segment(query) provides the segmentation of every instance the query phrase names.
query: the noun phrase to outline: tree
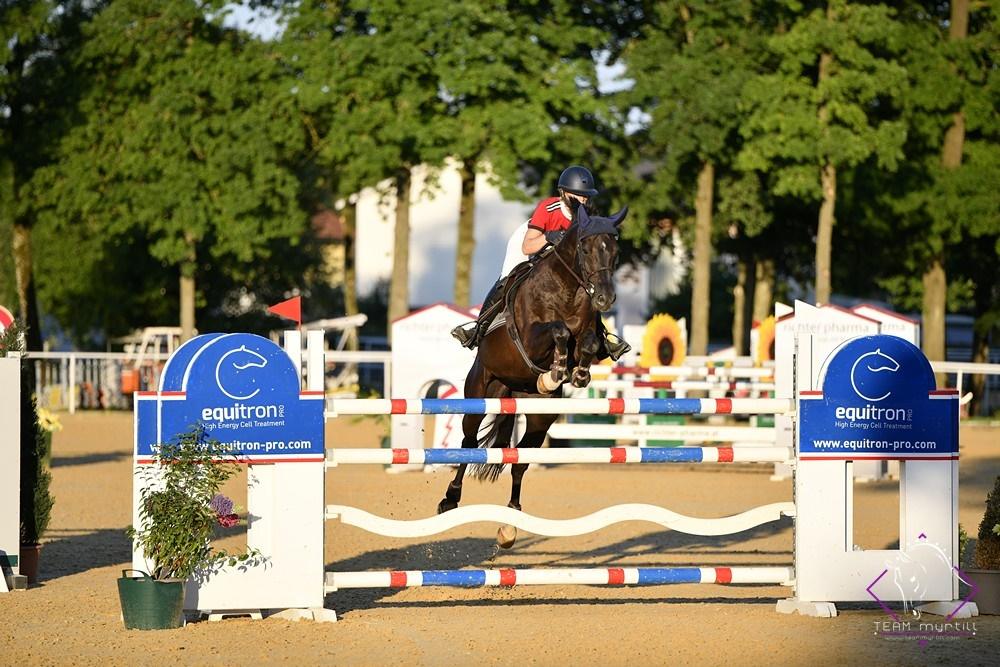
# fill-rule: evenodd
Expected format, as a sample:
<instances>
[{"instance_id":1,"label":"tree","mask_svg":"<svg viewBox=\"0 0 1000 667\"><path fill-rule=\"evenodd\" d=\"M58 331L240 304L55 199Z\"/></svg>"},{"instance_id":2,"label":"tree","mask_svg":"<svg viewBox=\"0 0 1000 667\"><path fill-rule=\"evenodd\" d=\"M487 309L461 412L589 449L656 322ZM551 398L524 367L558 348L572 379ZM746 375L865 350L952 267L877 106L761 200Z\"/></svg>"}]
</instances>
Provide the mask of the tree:
<instances>
[{"instance_id":1,"label":"tree","mask_svg":"<svg viewBox=\"0 0 1000 667\"><path fill-rule=\"evenodd\" d=\"M456 262L454 301L460 305L470 305L469 283L474 245L476 175L483 172L510 199L524 199L525 176L528 165L544 165L536 173L554 168L560 156L558 136L572 133L570 128L590 126L604 107L597 93L596 68L593 54L608 38L587 23L587 18L576 3L561 2L527 5L516 2L488 3L466 0L451 4L430 25L435 77L448 115L443 120L448 151L460 161L462 180ZM583 162L591 140L570 148L569 162Z\"/></svg>"},{"instance_id":2,"label":"tree","mask_svg":"<svg viewBox=\"0 0 1000 667\"><path fill-rule=\"evenodd\" d=\"M990 267L998 262L996 240L1000 227L995 184L1000 176L1000 159L995 148L1000 138L1000 83L997 78L997 15L990 6L916 1L904 4L899 17L905 26L907 48L902 60L910 75L904 115L908 128L904 162L893 176L870 173L862 180L870 184L869 227L880 224L882 236L895 246L894 256L880 263L884 276L882 283L899 303L923 313L922 347L931 360L945 359L945 313L967 308L977 318L974 351L984 362L996 304Z\"/></svg>"},{"instance_id":3,"label":"tree","mask_svg":"<svg viewBox=\"0 0 1000 667\"><path fill-rule=\"evenodd\" d=\"M690 351L697 356L707 354L710 300L710 273L712 261L717 179L729 170L739 145L738 129L743 116L735 102L749 79L755 74L763 45L751 1L719 3L700 0L667 0L651 7L640 35L625 52L629 76L635 78L632 100L650 119L636 138L643 157L658 165L646 187L646 198L672 203L674 209L686 213L693 209L694 225Z\"/></svg>"},{"instance_id":4,"label":"tree","mask_svg":"<svg viewBox=\"0 0 1000 667\"><path fill-rule=\"evenodd\" d=\"M428 1L401 3L386 0L378 2L304 2L285 6L288 27L282 38L282 49L300 95L300 107L310 128L313 157L320 169L321 187L335 199L348 197L364 188L391 183L382 195L394 195L396 206L395 252L389 302L389 323L409 311L408 283L409 215L412 168L420 164L441 165L446 155L440 123L444 109L433 72L434 53L430 39L435 22L448 13L448 6Z\"/></svg>"},{"instance_id":5,"label":"tree","mask_svg":"<svg viewBox=\"0 0 1000 667\"><path fill-rule=\"evenodd\" d=\"M269 261L277 243L295 246L305 229L306 218L298 204L299 181L284 161L301 143L301 134L290 118L290 95L266 46L205 16L213 7L189 0L156 7L139 0L119 0L102 11L88 27L82 63L87 89L80 102L81 122L70 131L59 147L59 163L41 170L31 189L54 228L71 226L98 238L129 238L136 234L147 240L150 256L174 270L179 279L180 320L185 336L190 336L195 324L197 275L211 261L213 270L207 274L253 275L242 267Z\"/></svg>"},{"instance_id":6,"label":"tree","mask_svg":"<svg viewBox=\"0 0 1000 667\"><path fill-rule=\"evenodd\" d=\"M905 127L898 117L898 106L906 88L906 72L894 56L900 48L901 30L892 10L884 5L838 0L804 3L789 1L784 4L792 10L807 5L809 11L782 18L793 21L787 31L774 35L768 44L778 63L776 70L762 75L749 82L743 98L750 113L741 131L747 140L738 162L745 169L774 174L774 193L820 203L815 242L815 298L818 303L829 302L831 291L832 234L835 217L838 171L874 159L881 169L894 169L902 155Z\"/></svg>"},{"instance_id":7,"label":"tree","mask_svg":"<svg viewBox=\"0 0 1000 667\"><path fill-rule=\"evenodd\" d=\"M27 326L27 349L40 350L42 341L37 300L32 232L35 222L34 211L27 193L27 187L36 170L51 162L54 149L66 128L69 117L66 111L78 89L72 69L73 55L80 45L79 30L93 8L103 3L73 2L55 2L51 0L20 0L0 3L0 232L10 238L11 258L15 289L16 299L20 317Z\"/></svg>"}]
</instances>

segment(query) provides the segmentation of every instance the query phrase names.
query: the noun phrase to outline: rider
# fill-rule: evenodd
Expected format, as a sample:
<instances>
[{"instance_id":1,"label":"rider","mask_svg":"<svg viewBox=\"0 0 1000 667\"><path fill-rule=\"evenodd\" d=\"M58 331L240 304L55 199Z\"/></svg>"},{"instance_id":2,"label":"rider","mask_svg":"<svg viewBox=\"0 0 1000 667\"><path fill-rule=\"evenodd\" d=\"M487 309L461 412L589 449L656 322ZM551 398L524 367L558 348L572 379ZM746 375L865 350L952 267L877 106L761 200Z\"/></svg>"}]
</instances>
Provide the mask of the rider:
<instances>
[{"instance_id":1,"label":"rider","mask_svg":"<svg viewBox=\"0 0 1000 667\"><path fill-rule=\"evenodd\" d=\"M520 246L520 251L531 260L537 258L546 247L558 244L571 224L574 213L581 204L590 211L592 204L591 199L598 194L592 173L584 166L574 165L565 169L561 174L558 181L559 196L543 199L536 207L529 221ZM508 258L504 264L504 273L490 290L480 310L479 318L471 325L461 325L450 332L465 347L473 349L480 343L494 317L502 308L502 299L507 272L511 263ZM616 360L630 349L629 345L616 336L611 340L601 318L598 313L597 324L601 344L597 354L599 359L610 357Z\"/></svg>"}]
</instances>

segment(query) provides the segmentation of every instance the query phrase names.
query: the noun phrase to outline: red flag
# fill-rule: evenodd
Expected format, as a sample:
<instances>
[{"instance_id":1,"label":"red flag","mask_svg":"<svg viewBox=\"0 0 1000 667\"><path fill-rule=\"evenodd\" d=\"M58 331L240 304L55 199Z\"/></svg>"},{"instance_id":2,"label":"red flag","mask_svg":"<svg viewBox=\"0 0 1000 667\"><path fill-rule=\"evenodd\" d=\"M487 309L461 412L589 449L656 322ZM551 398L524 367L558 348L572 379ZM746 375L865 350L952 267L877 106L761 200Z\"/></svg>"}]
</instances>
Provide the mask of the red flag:
<instances>
[{"instance_id":1,"label":"red flag","mask_svg":"<svg viewBox=\"0 0 1000 667\"><path fill-rule=\"evenodd\" d=\"M297 296L269 307L268 312L287 319L293 320L299 325L301 325L301 297Z\"/></svg>"}]
</instances>

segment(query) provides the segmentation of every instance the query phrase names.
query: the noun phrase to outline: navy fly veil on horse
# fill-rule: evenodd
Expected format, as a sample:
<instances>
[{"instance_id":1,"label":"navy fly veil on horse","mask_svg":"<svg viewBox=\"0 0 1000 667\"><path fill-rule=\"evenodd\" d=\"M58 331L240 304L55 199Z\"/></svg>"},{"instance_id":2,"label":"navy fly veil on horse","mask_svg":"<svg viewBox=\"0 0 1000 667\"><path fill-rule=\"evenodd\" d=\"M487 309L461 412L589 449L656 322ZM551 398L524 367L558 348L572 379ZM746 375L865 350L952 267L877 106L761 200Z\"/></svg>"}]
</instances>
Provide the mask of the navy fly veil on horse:
<instances>
[{"instance_id":1,"label":"navy fly veil on horse","mask_svg":"<svg viewBox=\"0 0 1000 667\"><path fill-rule=\"evenodd\" d=\"M617 213L609 217L590 216L587 212L585 207L581 206L578 210L577 223L580 227L579 235L580 239L586 238L593 235L602 234L612 235L617 239L620 225L628 213L628 207L626 206Z\"/></svg>"}]
</instances>

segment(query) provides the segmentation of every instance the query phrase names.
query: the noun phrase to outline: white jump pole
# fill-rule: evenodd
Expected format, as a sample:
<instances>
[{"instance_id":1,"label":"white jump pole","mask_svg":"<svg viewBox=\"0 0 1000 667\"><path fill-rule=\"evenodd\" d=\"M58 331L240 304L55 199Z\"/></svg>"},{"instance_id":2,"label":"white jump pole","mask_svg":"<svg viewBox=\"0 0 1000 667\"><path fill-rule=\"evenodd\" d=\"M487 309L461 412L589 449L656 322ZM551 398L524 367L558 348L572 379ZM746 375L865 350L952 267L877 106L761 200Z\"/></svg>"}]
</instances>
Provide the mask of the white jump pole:
<instances>
[{"instance_id":1,"label":"white jump pole","mask_svg":"<svg viewBox=\"0 0 1000 667\"><path fill-rule=\"evenodd\" d=\"M20 438L21 427L20 418L21 360L19 355L0 358L0 422L4 427L0 432L0 593L27 586L19 572L20 526Z\"/></svg>"}]
</instances>

